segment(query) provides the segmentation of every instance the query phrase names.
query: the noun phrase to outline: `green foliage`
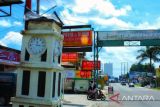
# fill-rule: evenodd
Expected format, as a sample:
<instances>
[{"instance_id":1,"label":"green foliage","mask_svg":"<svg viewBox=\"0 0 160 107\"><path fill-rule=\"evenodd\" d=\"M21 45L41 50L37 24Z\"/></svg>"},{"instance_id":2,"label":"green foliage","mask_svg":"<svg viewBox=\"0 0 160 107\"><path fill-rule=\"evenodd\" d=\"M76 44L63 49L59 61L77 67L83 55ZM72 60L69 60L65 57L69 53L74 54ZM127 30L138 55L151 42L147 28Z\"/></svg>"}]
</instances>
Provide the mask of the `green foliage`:
<instances>
[{"instance_id":1,"label":"green foliage","mask_svg":"<svg viewBox=\"0 0 160 107\"><path fill-rule=\"evenodd\" d=\"M141 72L149 72L150 70L150 64L144 64L144 65L139 63L137 64L133 64L130 69L130 72L138 71ZM152 67L151 71L155 71L155 68L152 63L151 69Z\"/></svg>"},{"instance_id":2,"label":"green foliage","mask_svg":"<svg viewBox=\"0 0 160 107\"><path fill-rule=\"evenodd\" d=\"M149 59L150 63L149 61L149 66L147 65L143 66L139 65L135 65L136 67L133 66L131 70L129 71L134 71L136 69L137 71L137 69L141 71L144 71L145 72L149 70L150 71L154 72L155 71L153 65L152 66L152 61L157 62L159 62L160 60L160 58L158 57L160 54L160 46L147 46L145 47L147 48L138 50L139 55L135 58L139 59L139 63L143 62L148 59ZM137 67L139 68L136 68Z\"/></svg>"},{"instance_id":3,"label":"green foliage","mask_svg":"<svg viewBox=\"0 0 160 107\"><path fill-rule=\"evenodd\" d=\"M105 81L104 78L99 78L98 81L98 85L99 83L101 85L101 89L103 89L105 85Z\"/></svg>"},{"instance_id":4,"label":"green foliage","mask_svg":"<svg viewBox=\"0 0 160 107\"><path fill-rule=\"evenodd\" d=\"M144 49L142 49L138 50L139 55L136 57L136 58L140 60L139 63L140 63L148 59L150 59L150 63L153 59L154 62L159 62L160 60L158 57L159 54L160 56L160 46L154 46L150 47L148 46Z\"/></svg>"},{"instance_id":5,"label":"green foliage","mask_svg":"<svg viewBox=\"0 0 160 107\"><path fill-rule=\"evenodd\" d=\"M158 77L157 79L156 77L157 87L160 87L160 77Z\"/></svg>"}]
</instances>

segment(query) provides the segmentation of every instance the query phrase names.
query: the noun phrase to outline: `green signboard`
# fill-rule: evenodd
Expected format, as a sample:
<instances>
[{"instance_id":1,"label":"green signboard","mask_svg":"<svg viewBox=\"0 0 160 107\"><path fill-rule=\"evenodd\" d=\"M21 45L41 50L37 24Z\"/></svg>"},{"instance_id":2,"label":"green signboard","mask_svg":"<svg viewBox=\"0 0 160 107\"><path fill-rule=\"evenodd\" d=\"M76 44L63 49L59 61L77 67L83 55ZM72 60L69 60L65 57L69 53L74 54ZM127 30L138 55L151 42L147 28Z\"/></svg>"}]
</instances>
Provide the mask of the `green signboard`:
<instances>
[{"instance_id":1,"label":"green signboard","mask_svg":"<svg viewBox=\"0 0 160 107\"><path fill-rule=\"evenodd\" d=\"M123 30L125 31L121 30L123 31L98 31L97 35L98 37L98 45L99 47L108 46L160 46L160 30Z\"/></svg>"}]
</instances>

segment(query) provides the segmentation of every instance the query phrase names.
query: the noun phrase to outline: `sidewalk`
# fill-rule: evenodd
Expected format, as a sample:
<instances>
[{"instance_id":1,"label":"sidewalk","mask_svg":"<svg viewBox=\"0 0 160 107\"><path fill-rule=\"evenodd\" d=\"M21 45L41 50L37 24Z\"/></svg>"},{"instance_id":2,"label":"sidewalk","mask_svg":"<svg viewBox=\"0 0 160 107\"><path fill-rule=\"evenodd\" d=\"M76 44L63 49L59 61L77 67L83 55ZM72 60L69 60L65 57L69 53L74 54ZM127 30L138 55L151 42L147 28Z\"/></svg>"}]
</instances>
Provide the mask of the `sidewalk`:
<instances>
[{"instance_id":1,"label":"sidewalk","mask_svg":"<svg viewBox=\"0 0 160 107\"><path fill-rule=\"evenodd\" d=\"M63 103L63 107L108 107L108 101L104 101L98 100L94 101L90 100L87 100L87 95L85 94L65 94L64 97Z\"/></svg>"}]
</instances>

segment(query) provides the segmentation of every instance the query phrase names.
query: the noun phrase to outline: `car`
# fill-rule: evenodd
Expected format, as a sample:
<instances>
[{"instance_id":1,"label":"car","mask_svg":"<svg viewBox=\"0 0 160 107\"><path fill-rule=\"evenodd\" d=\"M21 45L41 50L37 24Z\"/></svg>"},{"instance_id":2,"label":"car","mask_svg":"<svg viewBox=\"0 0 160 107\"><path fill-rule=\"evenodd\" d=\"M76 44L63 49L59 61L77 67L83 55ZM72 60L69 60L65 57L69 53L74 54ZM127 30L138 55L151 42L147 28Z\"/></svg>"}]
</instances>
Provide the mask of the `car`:
<instances>
[{"instance_id":1,"label":"car","mask_svg":"<svg viewBox=\"0 0 160 107\"><path fill-rule=\"evenodd\" d=\"M134 82L133 84L132 82L127 85L130 87L134 87Z\"/></svg>"},{"instance_id":2,"label":"car","mask_svg":"<svg viewBox=\"0 0 160 107\"><path fill-rule=\"evenodd\" d=\"M8 105L10 101L11 97L14 97L16 93L16 82L17 74L13 72L0 72L0 105Z\"/></svg>"},{"instance_id":3,"label":"car","mask_svg":"<svg viewBox=\"0 0 160 107\"><path fill-rule=\"evenodd\" d=\"M126 85L126 83L127 82L123 81L122 80L121 85Z\"/></svg>"}]
</instances>

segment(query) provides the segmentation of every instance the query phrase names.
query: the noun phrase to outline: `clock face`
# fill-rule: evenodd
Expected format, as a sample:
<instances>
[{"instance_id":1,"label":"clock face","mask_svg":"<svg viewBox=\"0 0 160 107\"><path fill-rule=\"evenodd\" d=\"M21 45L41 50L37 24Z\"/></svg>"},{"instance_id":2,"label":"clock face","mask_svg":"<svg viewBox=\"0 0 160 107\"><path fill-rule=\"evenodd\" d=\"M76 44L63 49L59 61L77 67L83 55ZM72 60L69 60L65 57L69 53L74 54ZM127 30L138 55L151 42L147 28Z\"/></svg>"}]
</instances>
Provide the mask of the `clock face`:
<instances>
[{"instance_id":1,"label":"clock face","mask_svg":"<svg viewBox=\"0 0 160 107\"><path fill-rule=\"evenodd\" d=\"M28 49L30 50L28 50L30 54L39 55L43 54L45 52L46 48L46 43L44 38L36 37L34 37L30 39L28 45Z\"/></svg>"}]
</instances>

